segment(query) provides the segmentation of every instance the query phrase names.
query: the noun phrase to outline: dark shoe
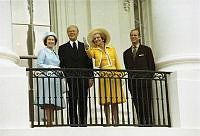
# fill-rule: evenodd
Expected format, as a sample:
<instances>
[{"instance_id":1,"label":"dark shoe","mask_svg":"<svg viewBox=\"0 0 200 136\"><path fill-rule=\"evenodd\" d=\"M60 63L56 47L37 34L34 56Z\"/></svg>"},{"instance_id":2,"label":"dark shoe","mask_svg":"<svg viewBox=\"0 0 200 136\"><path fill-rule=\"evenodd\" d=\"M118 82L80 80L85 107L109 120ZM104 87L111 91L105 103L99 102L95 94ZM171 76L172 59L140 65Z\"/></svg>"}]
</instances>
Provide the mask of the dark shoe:
<instances>
[{"instance_id":1,"label":"dark shoe","mask_svg":"<svg viewBox=\"0 0 200 136\"><path fill-rule=\"evenodd\" d=\"M70 124L70 127L78 127L78 125L76 124Z\"/></svg>"},{"instance_id":2,"label":"dark shoe","mask_svg":"<svg viewBox=\"0 0 200 136\"><path fill-rule=\"evenodd\" d=\"M53 127L53 126L52 122L47 122L46 128L47 127Z\"/></svg>"}]
</instances>

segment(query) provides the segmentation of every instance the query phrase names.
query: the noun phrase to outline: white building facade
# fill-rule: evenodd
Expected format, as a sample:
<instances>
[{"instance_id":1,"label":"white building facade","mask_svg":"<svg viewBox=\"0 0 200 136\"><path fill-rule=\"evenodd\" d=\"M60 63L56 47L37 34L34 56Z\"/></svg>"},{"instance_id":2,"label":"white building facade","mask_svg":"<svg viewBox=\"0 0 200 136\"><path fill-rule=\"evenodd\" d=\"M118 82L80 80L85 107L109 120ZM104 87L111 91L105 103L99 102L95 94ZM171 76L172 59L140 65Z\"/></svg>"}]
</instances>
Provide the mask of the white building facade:
<instances>
[{"instance_id":1,"label":"white building facade","mask_svg":"<svg viewBox=\"0 0 200 136\"><path fill-rule=\"evenodd\" d=\"M145 135L182 136L196 136L200 135L200 94L199 90L200 86L200 42L198 37L200 34L200 1L196 0L116 0L60 0L50 1L46 0L42 1L36 0L4 0L0 2L0 16L1 14L0 24L1 30L0 37L0 88L1 92L0 107L0 133L2 132L3 136L18 136L61 135L111 135L136 135L141 136ZM38 51L43 48L42 37L45 31L54 31L58 36L58 46L68 41L66 31L67 26L74 24L79 27L79 40L82 41L82 37L86 37L89 30L94 27L99 26L103 26L110 32L111 38L111 45L115 46L121 66L124 68L122 54L126 49L130 47L129 33L132 28L139 27L143 37L141 42L152 48L156 64L157 71L165 71L172 72L169 77L169 99L172 128L149 128L129 127L107 128L94 127L88 128L72 128L68 127L44 128L30 128L28 104L28 79L25 67L21 67L19 56L37 55Z\"/></svg>"}]
</instances>

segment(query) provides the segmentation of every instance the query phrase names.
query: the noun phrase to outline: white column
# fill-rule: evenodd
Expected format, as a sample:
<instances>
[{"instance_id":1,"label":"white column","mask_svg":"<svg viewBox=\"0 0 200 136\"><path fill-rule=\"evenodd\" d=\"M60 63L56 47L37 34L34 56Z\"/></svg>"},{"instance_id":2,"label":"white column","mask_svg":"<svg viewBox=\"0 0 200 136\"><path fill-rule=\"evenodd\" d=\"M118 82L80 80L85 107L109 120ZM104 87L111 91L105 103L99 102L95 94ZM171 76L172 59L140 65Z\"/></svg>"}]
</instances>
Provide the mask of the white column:
<instances>
[{"instance_id":1,"label":"white column","mask_svg":"<svg viewBox=\"0 0 200 136\"><path fill-rule=\"evenodd\" d=\"M19 57L12 51L12 44L11 17L11 13L10 0L3 0L5 1L0 1L0 17L1 15L0 24L0 89L1 93L0 98L0 128L28 128L29 126L29 121L28 100L28 81L26 76L26 72L25 68L21 68L15 64L19 61Z\"/></svg>"},{"instance_id":2,"label":"white column","mask_svg":"<svg viewBox=\"0 0 200 136\"><path fill-rule=\"evenodd\" d=\"M157 70L168 71L172 71L169 84L170 102L172 118L172 125L176 127L191 128L200 128L200 94L199 90L200 86L200 42L199 38L200 30L200 1L196 0L152 0L152 10L153 32L153 44L154 54L156 61Z\"/></svg>"}]
</instances>

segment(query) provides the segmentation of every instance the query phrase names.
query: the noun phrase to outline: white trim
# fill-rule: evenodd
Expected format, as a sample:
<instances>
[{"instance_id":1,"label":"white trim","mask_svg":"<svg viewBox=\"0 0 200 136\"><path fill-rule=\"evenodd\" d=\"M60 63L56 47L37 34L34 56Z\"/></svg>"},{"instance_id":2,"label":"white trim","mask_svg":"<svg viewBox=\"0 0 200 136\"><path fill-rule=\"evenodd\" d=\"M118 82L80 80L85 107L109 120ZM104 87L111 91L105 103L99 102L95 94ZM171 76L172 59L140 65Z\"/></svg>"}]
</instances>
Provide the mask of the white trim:
<instances>
[{"instance_id":1,"label":"white trim","mask_svg":"<svg viewBox=\"0 0 200 136\"><path fill-rule=\"evenodd\" d=\"M6 51L0 51L0 59L6 59L11 61L15 63L15 64L19 63L19 59L20 61L18 54L17 56L14 52Z\"/></svg>"},{"instance_id":2,"label":"white trim","mask_svg":"<svg viewBox=\"0 0 200 136\"><path fill-rule=\"evenodd\" d=\"M200 55L182 55L178 56L175 56L167 57L159 59L156 63L156 68L159 69L167 67L174 65L181 64L192 63L190 64L194 63L193 64L197 63L195 64L200 64Z\"/></svg>"},{"instance_id":3,"label":"white trim","mask_svg":"<svg viewBox=\"0 0 200 136\"><path fill-rule=\"evenodd\" d=\"M104 51L100 48L99 47L95 49L99 49L101 52L101 54L99 66L96 67L101 67L102 56L102 54L103 52L106 56L108 63L108 65L102 67L103 69L103 67L112 66L112 62L110 58L110 56L106 50L107 47L110 48L112 48L110 46L105 46L105 51Z\"/></svg>"}]
</instances>

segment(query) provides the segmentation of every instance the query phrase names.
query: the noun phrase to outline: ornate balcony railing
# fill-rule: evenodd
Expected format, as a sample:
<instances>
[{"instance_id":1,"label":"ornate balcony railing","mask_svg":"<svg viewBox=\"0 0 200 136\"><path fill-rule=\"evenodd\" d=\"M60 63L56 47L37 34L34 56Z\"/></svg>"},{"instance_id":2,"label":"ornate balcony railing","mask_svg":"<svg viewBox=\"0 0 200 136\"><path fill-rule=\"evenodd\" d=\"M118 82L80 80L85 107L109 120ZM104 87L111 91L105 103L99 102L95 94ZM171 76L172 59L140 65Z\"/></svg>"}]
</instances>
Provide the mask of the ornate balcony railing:
<instances>
[{"instance_id":1,"label":"ornate balcony railing","mask_svg":"<svg viewBox=\"0 0 200 136\"><path fill-rule=\"evenodd\" d=\"M142 126L167 127L171 126L169 107L168 88L167 78L170 73L168 72L123 70L115 70L107 69L109 70L93 69L75 69L45 68L27 68L28 71L33 84L29 87L32 94L30 96L30 115L32 127L59 126ZM88 88L88 81L93 80L93 86L86 90L82 88Z\"/></svg>"}]
</instances>

